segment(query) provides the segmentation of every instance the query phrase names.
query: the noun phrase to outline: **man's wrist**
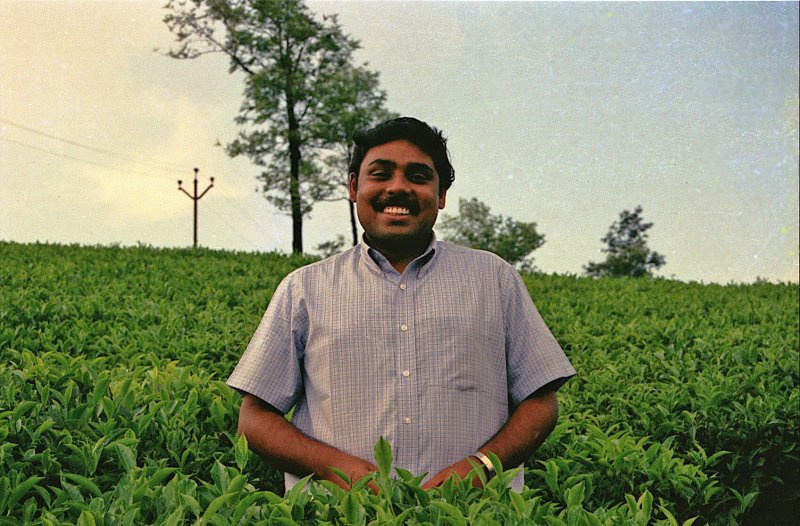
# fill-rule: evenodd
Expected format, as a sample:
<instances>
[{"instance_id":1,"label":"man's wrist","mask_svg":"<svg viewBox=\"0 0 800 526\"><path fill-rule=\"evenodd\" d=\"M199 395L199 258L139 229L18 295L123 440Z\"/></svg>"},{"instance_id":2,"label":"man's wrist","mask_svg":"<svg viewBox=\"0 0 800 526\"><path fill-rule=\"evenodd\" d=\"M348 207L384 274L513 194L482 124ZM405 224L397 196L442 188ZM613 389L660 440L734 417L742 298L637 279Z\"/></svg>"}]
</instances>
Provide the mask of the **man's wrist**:
<instances>
[{"instance_id":1,"label":"man's wrist","mask_svg":"<svg viewBox=\"0 0 800 526\"><path fill-rule=\"evenodd\" d=\"M476 459L478 464L482 466L486 474L490 478L495 475L495 470L493 464L489 458L485 454L480 451L477 451L469 457Z\"/></svg>"}]
</instances>

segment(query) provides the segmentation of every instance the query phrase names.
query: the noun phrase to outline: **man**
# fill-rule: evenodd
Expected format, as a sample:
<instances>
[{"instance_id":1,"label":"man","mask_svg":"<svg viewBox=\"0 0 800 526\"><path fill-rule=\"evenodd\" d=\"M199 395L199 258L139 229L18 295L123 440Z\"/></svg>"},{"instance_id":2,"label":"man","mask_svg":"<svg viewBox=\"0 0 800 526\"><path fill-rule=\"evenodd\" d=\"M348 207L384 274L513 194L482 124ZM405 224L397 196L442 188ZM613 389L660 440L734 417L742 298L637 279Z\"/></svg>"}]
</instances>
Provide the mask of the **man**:
<instances>
[{"instance_id":1,"label":"man","mask_svg":"<svg viewBox=\"0 0 800 526\"><path fill-rule=\"evenodd\" d=\"M392 446L395 465L415 473L428 473L424 488L436 487L453 475L467 477L476 461L490 476L493 468L486 452L494 452L507 468L522 464L551 431L557 418L556 389L575 372L538 313L519 275L509 264L493 254L437 241L432 229L454 177L443 135L437 130L414 118L398 118L356 135L348 191L364 231L363 242L343 253L291 272L278 287L258 328L227 384L243 393L238 430L246 435L251 448L285 473L287 489L307 473L349 487L331 468L337 468L353 482L377 469L371 460L375 443L383 436ZM522 490L522 472L512 482L512 489ZM291 424L282 416L295 406Z\"/></svg>"}]
</instances>

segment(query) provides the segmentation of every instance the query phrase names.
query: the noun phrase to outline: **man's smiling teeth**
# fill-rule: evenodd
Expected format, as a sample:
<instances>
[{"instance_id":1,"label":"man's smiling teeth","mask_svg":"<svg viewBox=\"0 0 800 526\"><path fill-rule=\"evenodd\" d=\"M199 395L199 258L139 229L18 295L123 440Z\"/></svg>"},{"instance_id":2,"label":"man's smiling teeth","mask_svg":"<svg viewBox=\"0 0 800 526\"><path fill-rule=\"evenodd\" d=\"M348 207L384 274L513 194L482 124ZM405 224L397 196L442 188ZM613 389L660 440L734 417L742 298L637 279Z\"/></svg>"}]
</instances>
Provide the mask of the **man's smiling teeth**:
<instances>
[{"instance_id":1,"label":"man's smiling teeth","mask_svg":"<svg viewBox=\"0 0 800 526\"><path fill-rule=\"evenodd\" d=\"M389 206L384 208L383 212L388 214L397 215L409 215L411 211L407 208L396 206Z\"/></svg>"}]
</instances>

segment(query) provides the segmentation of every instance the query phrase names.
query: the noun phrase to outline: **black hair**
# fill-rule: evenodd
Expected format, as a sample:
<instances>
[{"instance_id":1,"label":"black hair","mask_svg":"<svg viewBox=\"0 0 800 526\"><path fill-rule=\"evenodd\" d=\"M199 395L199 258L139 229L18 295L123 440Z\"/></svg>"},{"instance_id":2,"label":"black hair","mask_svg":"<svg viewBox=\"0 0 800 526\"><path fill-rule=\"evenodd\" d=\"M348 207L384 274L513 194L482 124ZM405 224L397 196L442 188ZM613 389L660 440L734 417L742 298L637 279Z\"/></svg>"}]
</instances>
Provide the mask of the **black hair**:
<instances>
[{"instance_id":1,"label":"black hair","mask_svg":"<svg viewBox=\"0 0 800 526\"><path fill-rule=\"evenodd\" d=\"M439 179L440 190L447 190L455 179L455 171L451 164L446 144L446 138L440 130L412 117L400 117L383 122L370 129L357 131L353 137L354 146L348 171L358 177L361 164L368 150L374 147L397 140L406 140L412 143L431 157Z\"/></svg>"}]
</instances>

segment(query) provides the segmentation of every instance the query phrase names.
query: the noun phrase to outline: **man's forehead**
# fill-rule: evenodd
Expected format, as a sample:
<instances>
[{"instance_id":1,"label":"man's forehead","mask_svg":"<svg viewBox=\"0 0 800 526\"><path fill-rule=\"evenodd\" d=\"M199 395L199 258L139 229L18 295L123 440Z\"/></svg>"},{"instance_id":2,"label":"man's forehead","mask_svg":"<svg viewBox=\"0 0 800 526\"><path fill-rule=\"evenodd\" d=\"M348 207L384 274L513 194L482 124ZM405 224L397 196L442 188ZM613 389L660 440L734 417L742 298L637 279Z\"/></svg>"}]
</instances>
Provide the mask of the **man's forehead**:
<instances>
[{"instance_id":1,"label":"man's forehead","mask_svg":"<svg viewBox=\"0 0 800 526\"><path fill-rule=\"evenodd\" d=\"M366 153L362 162L362 168L371 164L386 164L397 165L400 160L405 164L421 164L426 166L435 171L434 163L431 156L418 146L409 140L399 139L371 147Z\"/></svg>"}]
</instances>

